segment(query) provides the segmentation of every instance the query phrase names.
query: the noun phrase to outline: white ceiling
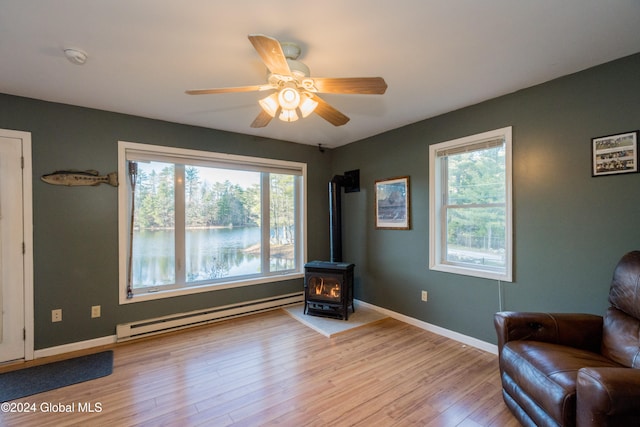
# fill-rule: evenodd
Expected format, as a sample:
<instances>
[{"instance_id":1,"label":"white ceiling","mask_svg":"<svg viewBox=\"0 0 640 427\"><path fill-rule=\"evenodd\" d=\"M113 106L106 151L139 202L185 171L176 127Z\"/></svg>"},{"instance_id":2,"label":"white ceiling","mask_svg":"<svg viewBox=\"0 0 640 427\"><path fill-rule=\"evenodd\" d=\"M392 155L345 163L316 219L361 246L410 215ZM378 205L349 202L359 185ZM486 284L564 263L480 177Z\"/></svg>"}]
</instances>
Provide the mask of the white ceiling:
<instances>
[{"instance_id":1,"label":"white ceiling","mask_svg":"<svg viewBox=\"0 0 640 427\"><path fill-rule=\"evenodd\" d=\"M299 0L0 0L0 92L4 93L307 144L335 147L543 82L640 51L640 0L329 0L310 2ZM348 124L336 128L316 115L290 124L275 119L265 128L253 129L249 126L260 110L256 100L266 95L261 92L190 96L183 91L189 89L265 84L266 70L246 36L252 33L268 34L282 41L295 41L303 48L300 60L310 67L312 77L384 77L389 87L385 95L322 95L325 100L352 119ZM76 47L88 53L88 60L83 67L69 63L62 52L65 47Z\"/></svg>"}]
</instances>

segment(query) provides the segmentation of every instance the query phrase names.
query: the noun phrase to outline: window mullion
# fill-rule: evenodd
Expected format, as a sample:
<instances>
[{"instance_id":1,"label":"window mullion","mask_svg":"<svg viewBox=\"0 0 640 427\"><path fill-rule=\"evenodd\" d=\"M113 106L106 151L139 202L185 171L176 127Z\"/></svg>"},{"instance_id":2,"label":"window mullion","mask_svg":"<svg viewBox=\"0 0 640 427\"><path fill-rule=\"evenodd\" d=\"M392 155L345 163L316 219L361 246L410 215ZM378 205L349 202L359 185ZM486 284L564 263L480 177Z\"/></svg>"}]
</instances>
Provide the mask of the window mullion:
<instances>
[{"instance_id":1,"label":"window mullion","mask_svg":"<svg viewBox=\"0 0 640 427\"><path fill-rule=\"evenodd\" d=\"M175 164L174 194L174 203L175 209L174 216L175 224L174 228L175 250L175 272L177 285L184 286L186 282L186 267L185 263L186 245L185 193L185 166L182 164Z\"/></svg>"},{"instance_id":2,"label":"window mullion","mask_svg":"<svg viewBox=\"0 0 640 427\"><path fill-rule=\"evenodd\" d=\"M438 248L439 250L439 262L445 262L448 249L447 244L447 235L448 231L447 218L447 209L449 201L448 198L448 157L442 157L439 161L440 169L441 173L439 187L441 190L441 195L439 211L440 213L440 244Z\"/></svg>"},{"instance_id":3,"label":"window mullion","mask_svg":"<svg viewBox=\"0 0 640 427\"><path fill-rule=\"evenodd\" d=\"M270 213L271 209L270 196L271 190L270 174L265 172L261 173L261 254L261 271L265 274L270 273L270 227L271 217Z\"/></svg>"},{"instance_id":4,"label":"window mullion","mask_svg":"<svg viewBox=\"0 0 640 427\"><path fill-rule=\"evenodd\" d=\"M444 205L445 208L450 209L457 209L478 208L502 207L504 207L507 205L504 203L491 203L481 204L475 203L472 203L468 204L448 204Z\"/></svg>"}]
</instances>

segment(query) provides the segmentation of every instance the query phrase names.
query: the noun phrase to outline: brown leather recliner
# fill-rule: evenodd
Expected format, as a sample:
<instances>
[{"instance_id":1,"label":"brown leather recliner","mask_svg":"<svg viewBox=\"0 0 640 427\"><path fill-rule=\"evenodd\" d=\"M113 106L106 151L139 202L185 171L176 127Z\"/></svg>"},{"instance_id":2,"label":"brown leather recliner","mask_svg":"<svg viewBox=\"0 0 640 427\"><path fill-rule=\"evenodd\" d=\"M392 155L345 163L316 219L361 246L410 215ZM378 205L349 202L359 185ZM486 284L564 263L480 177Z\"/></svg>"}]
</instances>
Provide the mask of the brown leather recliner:
<instances>
[{"instance_id":1,"label":"brown leather recliner","mask_svg":"<svg viewBox=\"0 0 640 427\"><path fill-rule=\"evenodd\" d=\"M603 317L592 314L501 312L495 314L494 323L498 338L499 362L504 401L519 421L526 426L640 426L640 251L634 251L625 255L616 266L609 294L610 306Z\"/></svg>"}]
</instances>

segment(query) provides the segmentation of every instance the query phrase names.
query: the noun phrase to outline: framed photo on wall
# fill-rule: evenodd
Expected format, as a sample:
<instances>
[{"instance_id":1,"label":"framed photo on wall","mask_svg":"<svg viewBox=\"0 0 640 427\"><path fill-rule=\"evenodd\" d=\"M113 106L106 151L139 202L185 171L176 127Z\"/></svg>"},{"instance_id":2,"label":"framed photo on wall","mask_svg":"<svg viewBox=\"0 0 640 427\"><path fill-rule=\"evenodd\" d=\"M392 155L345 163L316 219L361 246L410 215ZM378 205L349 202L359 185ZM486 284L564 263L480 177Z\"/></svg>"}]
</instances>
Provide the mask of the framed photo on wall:
<instances>
[{"instance_id":1,"label":"framed photo on wall","mask_svg":"<svg viewBox=\"0 0 640 427\"><path fill-rule=\"evenodd\" d=\"M375 225L376 229L400 229L405 230L410 229L410 184L408 176L403 176L375 181Z\"/></svg>"},{"instance_id":2,"label":"framed photo on wall","mask_svg":"<svg viewBox=\"0 0 640 427\"><path fill-rule=\"evenodd\" d=\"M638 132L636 131L595 138L592 139L592 176L599 176L638 172L638 153L637 146Z\"/></svg>"}]
</instances>

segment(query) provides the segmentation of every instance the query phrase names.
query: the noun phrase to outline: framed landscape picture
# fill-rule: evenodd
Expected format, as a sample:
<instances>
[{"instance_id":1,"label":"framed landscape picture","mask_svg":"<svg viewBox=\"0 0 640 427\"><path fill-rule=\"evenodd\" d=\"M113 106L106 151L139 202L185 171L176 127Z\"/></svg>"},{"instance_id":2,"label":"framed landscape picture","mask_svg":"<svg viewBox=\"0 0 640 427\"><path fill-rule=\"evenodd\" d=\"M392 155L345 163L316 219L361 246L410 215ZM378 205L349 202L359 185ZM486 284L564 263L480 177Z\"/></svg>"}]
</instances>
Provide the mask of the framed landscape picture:
<instances>
[{"instance_id":1,"label":"framed landscape picture","mask_svg":"<svg viewBox=\"0 0 640 427\"><path fill-rule=\"evenodd\" d=\"M375 181L375 225L376 229L410 229L410 185L408 176L379 180Z\"/></svg>"},{"instance_id":2,"label":"framed landscape picture","mask_svg":"<svg viewBox=\"0 0 640 427\"><path fill-rule=\"evenodd\" d=\"M638 172L638 158L637 143L638 131L600 137L592 139L592 176L599 176L626 173Z\"/></svg>"}]
</instances>

